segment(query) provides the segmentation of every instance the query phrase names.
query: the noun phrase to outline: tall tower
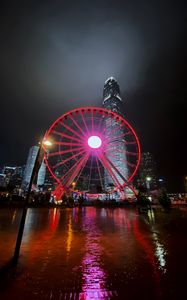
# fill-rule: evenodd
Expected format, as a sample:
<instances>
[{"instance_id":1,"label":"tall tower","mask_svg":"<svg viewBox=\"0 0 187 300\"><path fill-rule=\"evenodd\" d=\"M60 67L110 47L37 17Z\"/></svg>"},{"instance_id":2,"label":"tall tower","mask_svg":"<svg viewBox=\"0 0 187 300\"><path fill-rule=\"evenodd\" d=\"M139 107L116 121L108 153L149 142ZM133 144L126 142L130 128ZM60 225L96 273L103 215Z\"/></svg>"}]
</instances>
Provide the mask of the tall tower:
<instances>
[{"instance_id":1,"label":"tall tower","mask_svg":"<svg viewBox=\"0 0 187 300\"><path fill-rule=\"evenodd\" d=\"M114 77L111 77L107 79L104 84L103 97L103 107L114 112L115 112L120 115L123 116L124 111L123 106L123 102L121 98L119 85L118 84Z\"/></svg>"},{"instance_id":2,"label":"tall tower","mask_svg":"<svg viewBox=\"0 0 187 300\"><path fill-rule=\"evenodd\" d=\"M123 116L124 112L123 106L123 102L121 98L119 85L118 84L114 77L110 77L105 81L103 93L103 107L116 113ZM124 183L123 178L127 178L128 174L128 170L126 160L125 143L124 138L118 138L119 140L115 143L110 145L110 153L108 157L111 162L120 172L121 176L115 172L114 168L113 170L114 173L117 178L120 185ZM123 129L119 129L117 126L116 121L109 117L105 124L106 128L105 133L107 137L112 138L112 134L115 130L115 126L118 133L116 136L123 136ZM108 191L113 184L111 176L104 170L105 176L104 174L105 188Z\"/></svg>"},{"instance_id":3,"label":"tall tower","mask_svg":"<svg viewBox=\"0 0 187 300\"><path fill-rule=\"evenodd\" d=\"M29 152L25 169L22 183L22 187L24 190L27 189L28 186L31 178L31 176L35 162L39 147L37 146L32 146L29 151ZM46 166L44 162L45 161L43 161L40 167L37 178L37 186L40 186L44 184L45 177L46 171Z\"/></svg>"}]
</instances>

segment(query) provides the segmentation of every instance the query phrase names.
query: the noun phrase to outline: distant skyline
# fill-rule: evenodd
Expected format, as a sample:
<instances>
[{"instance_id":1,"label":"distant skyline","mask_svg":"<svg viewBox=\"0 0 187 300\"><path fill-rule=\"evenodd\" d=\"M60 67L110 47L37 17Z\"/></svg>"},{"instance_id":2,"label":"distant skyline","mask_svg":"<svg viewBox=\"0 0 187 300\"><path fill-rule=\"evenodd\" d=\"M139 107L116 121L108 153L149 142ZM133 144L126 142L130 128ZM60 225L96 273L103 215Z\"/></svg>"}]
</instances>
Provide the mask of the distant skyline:
<instances>
[{"instance_id":1,"label":"distant skyline","mask_svg":"<svg viewBox=\"0 0 187 300\"><path fill-rule=\"evenodd\" d=\"M29 149L32 145L36 145L52 122L60 115L73 108L87 105L102 106L102 97L104 82L109 76L114 76L120 85L121 95L125 105L125 117L135 129L139 137L143 152L149 151L154 155L160 176L168 179L167 184L170 190L179 191L183 188L182 178L186 175L186 119L187 85L186 79L187 63L187 5L186 1L148 1L96 0L92 2L84 0L77 1L67 0L63 1L35 0L29 1L2 1L0 5L1 24L0 31L1 36L0 55L0 81L1 85L0 94L1 103L0 110L0 167L6 164L13 165L25 165Z\"/></svg>"}]
</instances>

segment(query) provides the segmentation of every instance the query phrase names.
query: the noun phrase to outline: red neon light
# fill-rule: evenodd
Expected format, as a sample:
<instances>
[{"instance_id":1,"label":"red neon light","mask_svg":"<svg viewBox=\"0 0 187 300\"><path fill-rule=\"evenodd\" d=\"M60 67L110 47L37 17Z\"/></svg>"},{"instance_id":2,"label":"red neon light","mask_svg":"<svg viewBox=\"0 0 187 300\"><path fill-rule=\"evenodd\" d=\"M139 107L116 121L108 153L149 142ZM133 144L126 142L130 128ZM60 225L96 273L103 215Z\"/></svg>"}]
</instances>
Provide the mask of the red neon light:
<instances>
[{"instance_id":1,"label":"red neon light","mask_svg":"<svg viewBox=\"0 0 187 300\"><path fill-rule=\"evenodd\" d=\"M52 139L55 146L60 148L55 151L49 151L48 155L45 155L45 161L50 173L57 182L65 189L67 184L71 185L72 178L76 178L82 171L90 154L90 148L88 145L88 138L92 135L101 136L102 143L102 147L93 150L96 157L107 170L115 182L115 187L113 191L119 190L123 187L127 186L133 190L130 184L137 171L140 161L141 152L139 140L133 128L125 119L113 112L103 108L91 107L85 107L83 108L78 108L70 111L61 116L51 125L44 138L49 140ZM126 136L125 143L126 147L123 152L127 154L127 158L126 164L130 166L132 170L129 170L129 175L125 182L121 186L111 167L102 156L106 152L109 157L115 157L115 154L123 150L116 148L116 153L113 153L109 154L110 149L113 150L112 146L110 145L111 141L115 146L122 143L114 140L122 138ZM71 161L74 164L68 170L66 174L58 178L53 170L58 167ZM51 165L50 159L57 159L59 156L59 160L55 164ZM119 135L119 128L125 130L126 132ZM80 117L82 121L82 125L77 121L77 117ZM99 173L99 177L102 184L100 169L98 169ZM72 126L67 125L67 121L72 122ZM111 131L113 124L112 122L115 122L115 128ZM81 157L81 162L76 160L80 155ZM107 132L107 126L109 126L109 132ZM132 164L132 160L137 160L134 162ZM104 127L101 131L102 124ZM108 124L107 122L107 118L109 118ZM105 136L106 132L109 136ZM99 168L97 160L97 168ZM66 186L62 185L66 182ZM91 127L90 127L89 122L91 122ZM128 148L130 144L132 147ZM68 153L71 155L67 157Z\"/></svg>"}]
</instances>

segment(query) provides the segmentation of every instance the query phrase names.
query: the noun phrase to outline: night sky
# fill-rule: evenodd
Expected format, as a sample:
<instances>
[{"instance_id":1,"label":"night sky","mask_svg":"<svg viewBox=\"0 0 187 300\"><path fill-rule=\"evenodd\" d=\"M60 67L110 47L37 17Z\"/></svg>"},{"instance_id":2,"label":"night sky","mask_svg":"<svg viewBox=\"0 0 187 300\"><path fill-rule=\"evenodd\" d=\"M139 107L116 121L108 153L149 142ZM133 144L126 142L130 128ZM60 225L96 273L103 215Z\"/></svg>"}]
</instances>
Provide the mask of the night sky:
<instances>
[{"instance_id":1,"label":"night sky","mask_svg":"<svg viewBox=\"0 0 187 300\"><path fill-rule=\"evenodd\" d=\"M114 76L120 85L121 93L125 106L125 117L134 127L139 137L143 151L153 152L157 164L159 175L164 178L170 191L183 191L183 177L187 175L186 164L186 149L185 144L187 133L185 116L186 112L185 107L187 99L187 6L186 1L142 1L98 0L92 1L64 0L9 1L1 1L0 8L0 100L0 165L25 165L29 147L37 143L51 123L60 115L72 108L88 105L101 106L104 81L110 76Z\"/></svg>"}]
</instances>

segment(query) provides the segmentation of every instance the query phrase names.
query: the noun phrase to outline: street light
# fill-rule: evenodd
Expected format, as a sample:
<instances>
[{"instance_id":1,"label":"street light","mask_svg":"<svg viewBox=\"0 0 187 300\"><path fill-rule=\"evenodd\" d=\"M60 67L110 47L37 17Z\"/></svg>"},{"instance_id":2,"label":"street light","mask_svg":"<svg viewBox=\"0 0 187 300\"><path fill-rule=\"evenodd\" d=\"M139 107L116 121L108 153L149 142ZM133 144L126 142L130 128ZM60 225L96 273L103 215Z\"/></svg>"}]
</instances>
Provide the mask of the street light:
<instances>
[{"instance_id":1,"label":"street light","mask_svg":"<svg viewBox=\"0 0 187 300\"><path fill-rule=\"evenodd\" d=\"M146 179L146 186L149 191L150 189L150 183L152 179L150 176L147 176Z\"/></svg>"},{"instance_id":2,"label":"street light","mask_svg":"<svg viewBox=\"0 0 187 300\"><path fill-rule=\"evenodd\" d=\"M74 190L76 183L77 182L72 182L73 190Z\"/></svg>"},{"instance_id":3,"label":"street light","mask_svg":"<svg viewBox=\"0 0 187 300\"><path fill-rule=\"evenodd\" d=\"M37 175L42 162L44 158L44 155L46 150L45 146L51 146L52 144L53 143L48 140L43 139L39 144L38 152L37 153L33 168L31 175L29 184L25 200L23 208L22 215L19 228L14 254L13 258L13 262L16 263L17 263L19 256L21 244L24 228L27 212L28 205L29 201L30 193L31 193L32 185Z\"/></svg>"},{"instance_id":4,"label":"street light","mask_svg":"<svg viewBox=\"0 0 187 300\"><path fill-rule=\"evenodd\" d=\"M46 140L44 139L42 143L42 145L47 146L52 146L52 142L50 140Z\"/></svg>"},{"instance_id":5,"label":"street light","mask_svg":"<svg viewBox=\"0 0 187 300\"><path fill-rule=\"evenodd\" d=\"M164 187L165 183L163 178L159 178L158 180L159 184L159 188L162 189Z\"/></svg>"}]
</instances>

